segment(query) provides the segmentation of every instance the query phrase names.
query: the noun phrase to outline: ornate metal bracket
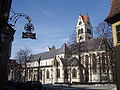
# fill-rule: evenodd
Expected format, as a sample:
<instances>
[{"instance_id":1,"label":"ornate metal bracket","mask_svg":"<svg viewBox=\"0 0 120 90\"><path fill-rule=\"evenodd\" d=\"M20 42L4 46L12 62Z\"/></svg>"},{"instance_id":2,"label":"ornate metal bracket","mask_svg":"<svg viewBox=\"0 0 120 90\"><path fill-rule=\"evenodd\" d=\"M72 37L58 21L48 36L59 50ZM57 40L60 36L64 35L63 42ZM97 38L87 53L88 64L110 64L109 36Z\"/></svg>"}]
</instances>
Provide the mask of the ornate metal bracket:
<instances>
[{"instance_id":1,"label":"ornate metal bracket","mask_svg":"<svg viewBox=\"0 0 120 90\"><path fill-rule=\"evenodd\" d=\"M12 9L10 10L13 15L9 18L9 25L14 27L19 19L22 17L23 17L28 20L28 23L25 24L24 29L26 32L22 32L22 38L25 38L36 39L36 33L32 33L34 30L34 26L31 22L31 21L30 17L22 13L16 13L12 10L14 9Z\"/></svg>"}]
</instances>

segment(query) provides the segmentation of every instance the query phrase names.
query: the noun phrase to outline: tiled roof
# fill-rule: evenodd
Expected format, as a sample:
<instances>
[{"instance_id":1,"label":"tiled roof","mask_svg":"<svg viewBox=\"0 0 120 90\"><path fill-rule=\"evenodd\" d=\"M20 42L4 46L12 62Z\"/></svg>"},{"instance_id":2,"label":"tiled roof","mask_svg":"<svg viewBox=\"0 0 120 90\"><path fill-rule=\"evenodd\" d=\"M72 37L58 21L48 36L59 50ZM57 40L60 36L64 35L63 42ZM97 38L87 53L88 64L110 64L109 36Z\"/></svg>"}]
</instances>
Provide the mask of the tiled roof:
<instances>
[{"instance_id":1,"label":"tiled roof","mask_svg":"<svg viewBox=\"0 0 120 90\"><path fill-rule=\"evenodd\" d=\"M112 0L110 13L109 14L105 20L106 21L111 18L120 13L120 0Z\"/></svg>"},{"instance_id":2,"label":"tiled roof","mask_svg":"<svg viewBox=\"0 0 120 90\"><path fill-rule=\"evenodd\" d=\"M83 16L81 15L82 18L84 23L86 23L88 15Z\"/></svg>"}]
</instances>

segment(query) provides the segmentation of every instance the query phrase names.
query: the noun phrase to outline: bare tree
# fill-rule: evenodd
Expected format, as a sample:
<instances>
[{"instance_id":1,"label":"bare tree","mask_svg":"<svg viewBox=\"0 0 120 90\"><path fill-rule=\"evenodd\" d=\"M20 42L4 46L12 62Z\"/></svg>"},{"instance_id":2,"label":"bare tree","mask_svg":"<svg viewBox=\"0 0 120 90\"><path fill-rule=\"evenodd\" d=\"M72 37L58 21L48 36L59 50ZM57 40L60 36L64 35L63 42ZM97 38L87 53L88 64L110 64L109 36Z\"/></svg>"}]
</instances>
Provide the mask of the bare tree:
<instances>
[{"instance_id":1,"label":"bare tree","mask_svg":"<svg viewBox=\"0 0 120 90\"><path fill-rule=\"evenodd\" d=\"M83 52L85 52L86 51L87 53L87 46L86 48L87 44L86 42L80 42L80 40L78 44L76 38L76 32L73 32L72 36L71 34L68 42L68 43L71 54L72 56L72 54L76 54L78 57L78 63L79 71L80 83L84 82L85 78L84 80L83 72L83 68L84 70L85 68L82 64L82 62L84 62L81 56ZM86 70L85 69L85 71L86 71ZM86 80L86 82L87 82L87 81Z\"/></svg>"},{"instance_id":2,"label":"bare tree","mask_svg":"<svg viewBox=\"0 0 120 90\"><path fill-rule=\"evenodd\" d=\"M95 36L96 38L100 38L101 42L100 40L100 46L103 47L104 46L105 53L104 54L105 57L104 58L106 61L106 67L107 73L107 77L108 83L110 81L109 74L111 68L114 68L113 64L114 65L115 64L114 53L113 43L112 39L113 41L112 37L113 39L112 34L111 26L109 26L106 22L102 22L96 26L95 29ZM101 65L100 67L102 67ZM113 71L112 73L114 73Z\"/></svg>"},{"instance_id":3,"label":"bare tree","mask_svg":"<svg viewBox=\"0 0 120 90\"><path fill-rule=\"evenodd\" d=\"M32 55L31 50L30 48L26 47L24 48L19 50L16 54L16 60L19 61L17 62L21 64L25 71L24 80L25 81L26 81L27 71L27 65L26 64L28 60L29 60L31 55Z\"/></svg>"}]
</instances>

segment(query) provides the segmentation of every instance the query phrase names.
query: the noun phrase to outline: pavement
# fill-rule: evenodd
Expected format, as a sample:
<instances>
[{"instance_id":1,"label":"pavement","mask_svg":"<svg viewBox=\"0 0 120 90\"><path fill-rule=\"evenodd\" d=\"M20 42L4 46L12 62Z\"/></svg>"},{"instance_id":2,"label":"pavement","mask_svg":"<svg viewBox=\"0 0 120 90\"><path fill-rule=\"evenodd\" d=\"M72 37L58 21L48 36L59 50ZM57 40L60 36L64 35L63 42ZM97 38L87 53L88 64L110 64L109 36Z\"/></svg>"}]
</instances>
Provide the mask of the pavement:
<instances>
[{"instance_id":1,"label":"pavement","mask_svg":"<svg viewBox=\"0 0 120 90\"><path fill-rule=\"evenodd\" d=\"M53 85L47 84L42 86L42 90L117 90L116 87L117 86L112 84L98 85L99 84L95 85ZM9 85L8 88L8 90L22 90L13 86Z\"/></svg>"},{"instance_id":2,"label":"pavement","mask_svg":"<svg viewBox=\"0 0 120 90\"><path fill-rule=\"evenodd\" d=\"M105 85L101 84L103 85L99 84L95 84L97 85L43 85L43 90L117 90L116 87L116 85L110 84L103 84Z\"/></svg>"}]
</instances>

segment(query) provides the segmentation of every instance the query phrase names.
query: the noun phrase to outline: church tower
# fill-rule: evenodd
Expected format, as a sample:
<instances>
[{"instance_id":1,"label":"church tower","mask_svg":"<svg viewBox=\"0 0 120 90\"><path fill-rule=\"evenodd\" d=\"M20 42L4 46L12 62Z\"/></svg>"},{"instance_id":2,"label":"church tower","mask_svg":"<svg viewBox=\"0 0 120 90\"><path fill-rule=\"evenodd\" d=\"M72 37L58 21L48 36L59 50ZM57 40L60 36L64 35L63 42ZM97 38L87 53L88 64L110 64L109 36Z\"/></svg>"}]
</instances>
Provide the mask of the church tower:
<instances>
[{"instance_id":1,"label":"church tower","mask_svg":"<svg viewBox=\"0 0 120 90\"><path fill-rule=\"evenodd\" d=\"M77 43L86 41L92 39L93 39L93 30L92 26L90 22L89 16L88 15L82 16L84 15L79 15L78 21L76 27L76 37Z\"/></svg>"}]
</instances>

